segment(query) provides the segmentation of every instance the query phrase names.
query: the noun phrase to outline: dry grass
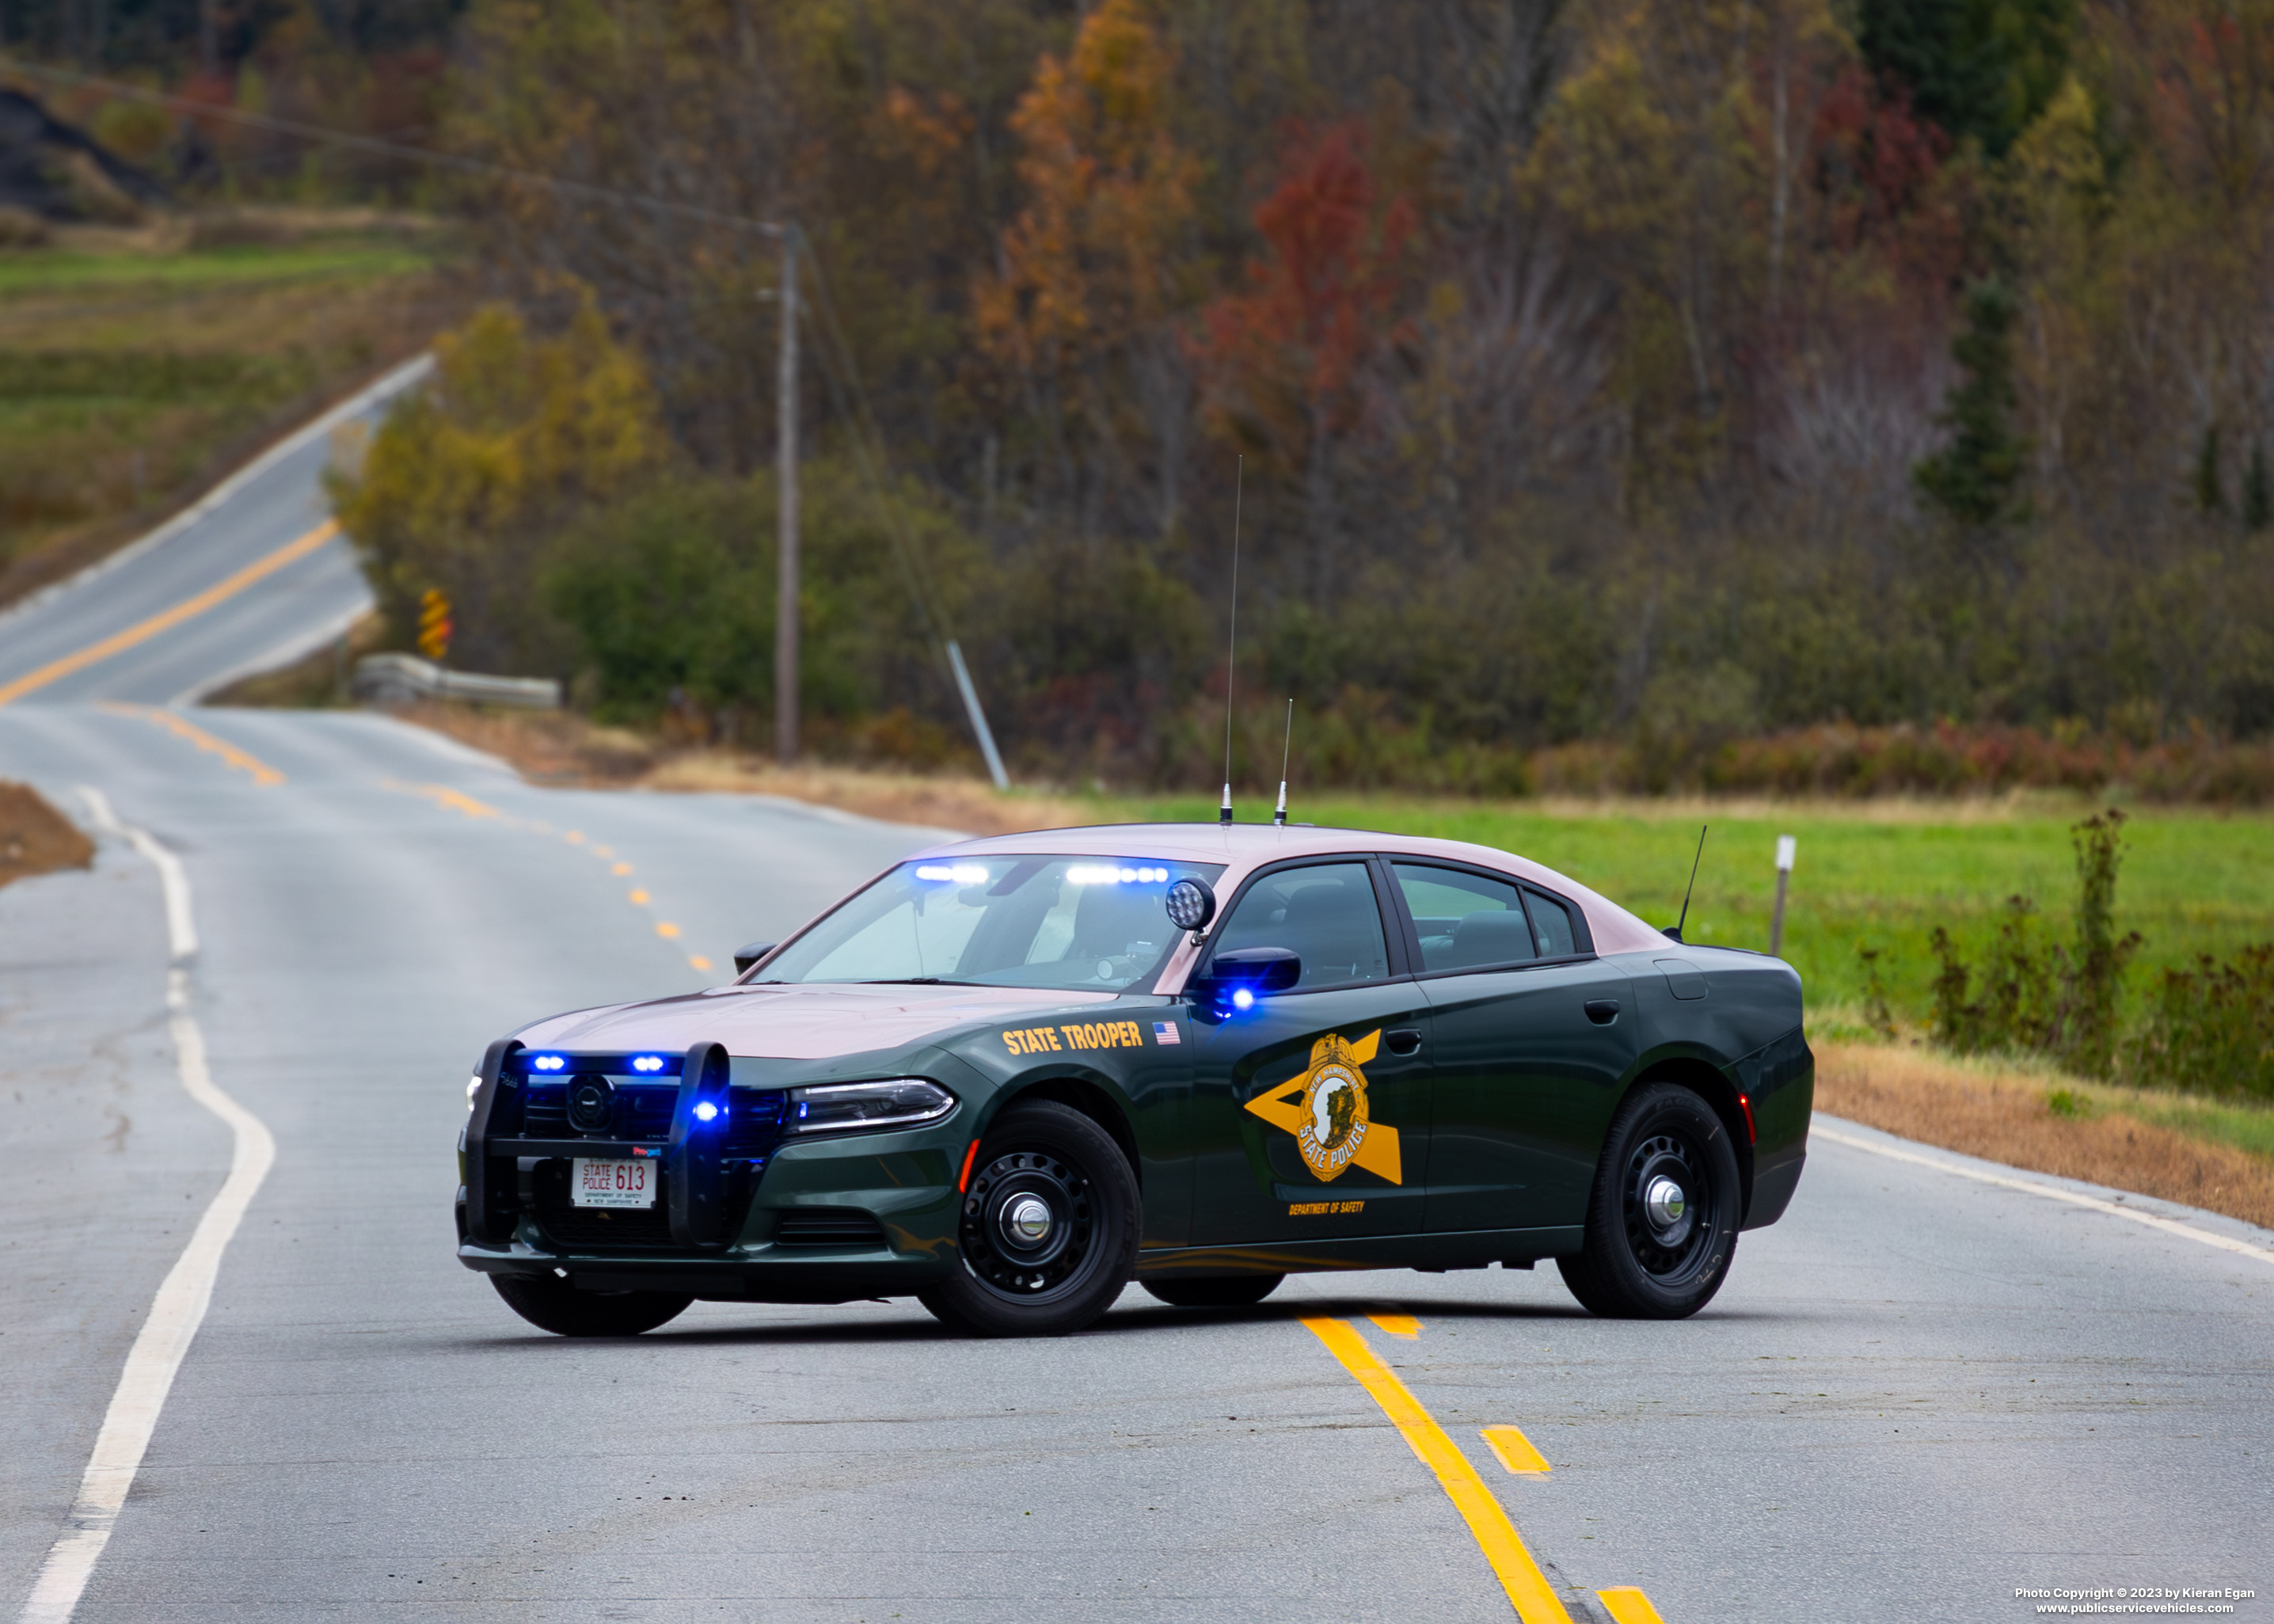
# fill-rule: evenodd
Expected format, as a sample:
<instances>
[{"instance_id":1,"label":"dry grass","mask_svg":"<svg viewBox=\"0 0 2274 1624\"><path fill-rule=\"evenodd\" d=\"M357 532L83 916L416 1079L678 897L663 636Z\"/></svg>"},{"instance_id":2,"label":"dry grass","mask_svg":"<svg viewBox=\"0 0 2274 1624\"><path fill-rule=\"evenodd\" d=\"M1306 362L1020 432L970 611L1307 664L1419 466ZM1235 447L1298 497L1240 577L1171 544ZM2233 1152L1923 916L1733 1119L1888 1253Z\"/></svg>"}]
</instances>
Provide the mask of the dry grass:
<instances>
[{"instance_id":1,"label":"dry grass","mask_svg":"<svg viewBox=\"0 0 2274 1624\"><path fill-rule=\"evenodd\" d=\"M506 760L532 783L595 787L636 787L664 792L760 793L825 805L863 816L976 834L998 834L1080 825L1097 822L1096 809L1074 801L1022 792L1003 794L974 779L823 765L784 769L749 754L704 747L674 747L629 731L600 727L568 712L531 713L432 702L404 709L399 716Z\"/></svg>"},{"instance_id":2,"label":"dry grass","mask_svg":"<svg viewBox=\"0 0 2274 1624\"><path fill-rule=\"evenodd\" d=\"M2274 1160L2187 1135L2129 1115L2114 1092L2020 1069L1958 1060L1916 1049L1819 1042L1815 1101L1819 1109L1910 1139L2008 1165L2085 1181L2215 1211L2259 1225L2274 1227ZM2058 1094L2069 1102L2068 1111L2057 1111L2049 1101Z\"/></svg>"},{"instance_id":3,"label":"dry grass","mask_svg":"<svg viewBox=\"0 0 2274 1624\"><path fill-rule=\"evenodd\" d=\"M68 868L87 868L95 850L87 838L28 786L0 779L0 887L21 878Z\"/></svg>"}]
</instances>

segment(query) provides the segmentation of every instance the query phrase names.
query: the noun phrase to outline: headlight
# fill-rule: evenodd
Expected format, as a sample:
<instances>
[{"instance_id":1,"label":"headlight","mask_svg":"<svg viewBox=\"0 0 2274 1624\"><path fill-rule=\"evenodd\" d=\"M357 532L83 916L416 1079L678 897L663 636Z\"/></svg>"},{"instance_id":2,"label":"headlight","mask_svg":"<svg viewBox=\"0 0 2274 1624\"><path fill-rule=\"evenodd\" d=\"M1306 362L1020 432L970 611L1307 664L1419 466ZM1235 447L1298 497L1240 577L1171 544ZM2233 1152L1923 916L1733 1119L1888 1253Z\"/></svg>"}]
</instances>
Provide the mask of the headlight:
<instances>
[{"instance_id":1,"label":"headlight","mask_svg":"<svg viewBox=\"0 0 2274 1624\"><path fill-rule=\"evenodd\" d=\"M477 1075L471 1078L466 1089L466 1100L467 1109L471 1112L475 1106L476 1099L482 1084L482 1079Z\"/></svg>"},{"instance_id":2,"label":"headlight","mask_svg":"<svg viewBox=\"0 0 2274 1624\"><path fill-rule=\"evenodd\" d=\"M808 1133L837 1129L897 1127L924 1124L945 1116L957 1104L954 1096L937 1085L921 1079L899 1079L869 1082L804 1087L792 1090L789 1116L792 1132Z\"/></svg>"}]
</instances>

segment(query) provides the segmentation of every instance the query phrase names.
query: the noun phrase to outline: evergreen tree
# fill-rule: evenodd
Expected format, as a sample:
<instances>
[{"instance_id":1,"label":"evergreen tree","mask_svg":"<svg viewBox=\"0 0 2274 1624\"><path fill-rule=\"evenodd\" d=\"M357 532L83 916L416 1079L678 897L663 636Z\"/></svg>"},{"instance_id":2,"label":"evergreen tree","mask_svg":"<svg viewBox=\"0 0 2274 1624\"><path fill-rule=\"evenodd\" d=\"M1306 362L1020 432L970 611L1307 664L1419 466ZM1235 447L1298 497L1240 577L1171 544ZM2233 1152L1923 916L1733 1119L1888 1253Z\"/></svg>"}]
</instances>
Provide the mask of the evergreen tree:
<instances>
[{"instance_id":1,"label":"evergreen tree","mask_svg":"<svg viewBox=\"0 0 2274 1624\"><path fill-rule=\"evenodd\" d=\"M2274 492L2270 492L2269 474L2263 446L2254 442L2247 468L2241 499L2241 516L2245 530L2254 532L2264 529L2274 517Z\"/></svg>"},{"instance_id":2,"label":"evergreen tree","mask_svg":"<svg viewBox=\"0 0 2274 1624\"><path fill-rule=\"evenodd\" d=\"M2198 510L2207 515L2223 512L2224 507L2220 429L2214 421L2206 427L2200 440L2194 479L2194 496Z\"/></svg>"},{"instance_id":3,"label":"evergreen tree","mask_svg":"<svg viewBox=\"0 0 2274 1624\"><path fill-rule=\"evenodd\" d=\"M1915 485L1929 503L1960 523L1984 526L2016 521L2026 515L2027 505L2020 492L2029 443L2014 432L2012 418L2018 402L2011 344L2020 304L2010 288L1993 276L1976 283L1967 297L1965 325L1953 343L1953 355L1963 376L1952 388L1937 422L1952 433L1947 446L1914 468Z\"/></svg>"},{"instance_id":4,"label":"evergreen tree","mask_svg":"<svg viewBox=\"0 0 2274 1624\"><path fill-rule=\"evenodd\" d=\"M2059 88L2067 67L2077 0L1860 0L1856 29L1857 45L1884 85L1908 91L1914 109L1960 140L1971 136L1993 157L2000 157Z\"/></svg>"}]
</instances>

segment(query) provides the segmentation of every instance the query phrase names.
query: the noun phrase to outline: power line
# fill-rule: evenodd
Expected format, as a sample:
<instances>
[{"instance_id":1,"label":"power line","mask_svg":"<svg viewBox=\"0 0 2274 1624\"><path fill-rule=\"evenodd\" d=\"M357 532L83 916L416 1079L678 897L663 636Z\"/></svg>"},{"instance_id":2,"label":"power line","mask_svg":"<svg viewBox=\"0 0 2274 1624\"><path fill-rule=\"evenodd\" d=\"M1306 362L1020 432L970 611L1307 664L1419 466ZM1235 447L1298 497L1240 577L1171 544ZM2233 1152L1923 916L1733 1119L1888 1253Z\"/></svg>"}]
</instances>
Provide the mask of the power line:
<instances>
[{"instance_id":1,"label":"power line","mask_svg":"<svg viewBox=\"0 0 2274 1624\"><path fill-rule=\"evenodd\" d=\"M636 207L778 239L787 229L782 223L504 164L169 94L76 71L29 64L0 56L0 71L51 84L100 90L105 94L194 117L211 118L357 151L536 187L589 200Z\"/></svg>"}]
</instances>

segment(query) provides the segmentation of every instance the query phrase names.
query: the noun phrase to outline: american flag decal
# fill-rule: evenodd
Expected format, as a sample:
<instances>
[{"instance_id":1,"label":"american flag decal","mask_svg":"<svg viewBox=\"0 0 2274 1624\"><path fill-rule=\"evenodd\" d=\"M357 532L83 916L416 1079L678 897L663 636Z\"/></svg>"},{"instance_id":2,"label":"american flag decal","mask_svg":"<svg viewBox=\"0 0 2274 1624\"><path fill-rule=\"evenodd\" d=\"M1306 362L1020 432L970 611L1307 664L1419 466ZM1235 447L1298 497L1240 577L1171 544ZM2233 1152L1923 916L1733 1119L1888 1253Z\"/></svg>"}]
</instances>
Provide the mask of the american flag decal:
<instances>
[{"instance_id":1,"label":"american flag decal","mask_svg":"<svg viewBox=\"0 0 2274 1624\"><path fill-rule=\"evenodd\" d=\"M1156 1044L1163 1046L1175 1046L1181 1042L1176 1025L1171 1022L1155 1022L1153 1027Z\"/></svg>"}]
</instances>

